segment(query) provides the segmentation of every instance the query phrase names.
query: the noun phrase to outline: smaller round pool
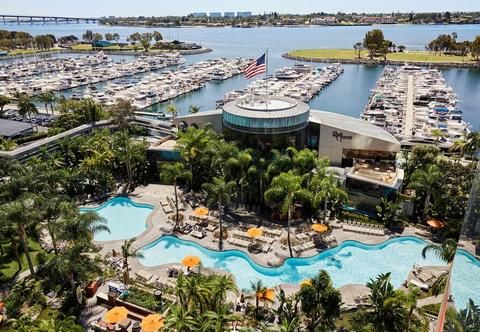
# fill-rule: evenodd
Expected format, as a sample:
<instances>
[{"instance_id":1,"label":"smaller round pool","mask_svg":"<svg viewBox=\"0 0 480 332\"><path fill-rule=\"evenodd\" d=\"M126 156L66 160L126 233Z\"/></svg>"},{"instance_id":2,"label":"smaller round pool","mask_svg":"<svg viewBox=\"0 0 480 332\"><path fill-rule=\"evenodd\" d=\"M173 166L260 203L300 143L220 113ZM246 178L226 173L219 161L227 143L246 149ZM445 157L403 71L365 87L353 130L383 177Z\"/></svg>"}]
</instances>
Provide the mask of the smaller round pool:
<instances>
[{"instance_id":1,"label":"smaller round pool","mask_svg":"<svg viewBox=\"0 0 480 332\"><path fill-rule=\"evenodd\" d=\"M121 197L116 197L109 200L100 206L93 208L81 208L80 211L92 211L96 212L102 217L106 219L110 232L99 232L94 236L95 241L104 241L123 240L132 238L138 236L146 230L146 219L153 210L153 206L146 204L142 204L136 203L129 198Z\"/></svg>"}]
</instances>

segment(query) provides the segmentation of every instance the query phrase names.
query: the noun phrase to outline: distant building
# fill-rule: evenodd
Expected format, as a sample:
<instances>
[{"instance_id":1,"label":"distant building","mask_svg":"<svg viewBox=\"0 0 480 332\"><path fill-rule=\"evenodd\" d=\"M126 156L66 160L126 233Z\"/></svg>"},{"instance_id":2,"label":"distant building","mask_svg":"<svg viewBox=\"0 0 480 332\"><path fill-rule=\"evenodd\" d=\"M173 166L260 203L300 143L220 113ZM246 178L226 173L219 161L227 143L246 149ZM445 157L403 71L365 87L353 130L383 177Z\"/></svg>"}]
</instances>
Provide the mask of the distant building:
<instances>
[{"instance_id":1,"label":"distant building","mask_svg":"<svg viewBox=\"0 0 480 332\"><path fill-rule=\"evenodd\" d=\"M222 17L222 13L220 12L210 12L209 17L212 18L220 18Z\"/></svg>"},{"instance_id":2,"label":"distant building","mask_svg":"<svg viewBox=\"0 0 480 332\"><path fill-rule=\"evenodd\" d=\"M190 14L194 17L199 17L197 18L203 17L207 17L207 13L205 12L199 12L195 13Z\"/></svg>"},{"instance_id":3,"label":"distant building","mask_svg":"<svg viewBox=\"0 0 480 332\"><path fill-rule=\"evenodd\" d=\"M332 16L329 16L325 17L315 17L311 19L310 24L315 25L334 25L339 23L338 19L336 17Z\"/></svg>"},{"instance_id":4,"label":"distant building","mask_svg":"<svg viewBox=\"0 0 480 332\"><path fill-rule=\"evenodd\" d=\"M253 16L252 15L252 13L250 12L237 12L237 17L245 18Z\"/></svg>"},{"instance_id":5,"label":"distant building","mask_svg":"<svg viewBox=\"0 0 480 332\"><path fill-rule=\"evenodd\" d=\"M369 24L395 24L396 22L396 18L392 16L363 16L365 17L362 17L358 20L362 23Z\"/></svg>"},{"instance_id":6,"label":"distant building","mask_svg":"<svg viewBox=\"0 0 480 332\"><path fill-rule=\"evenodd\" d=\"M235 12L225 12L224 15L225 18L234 18L235 16Z\"/></svg>"}]
</instances>

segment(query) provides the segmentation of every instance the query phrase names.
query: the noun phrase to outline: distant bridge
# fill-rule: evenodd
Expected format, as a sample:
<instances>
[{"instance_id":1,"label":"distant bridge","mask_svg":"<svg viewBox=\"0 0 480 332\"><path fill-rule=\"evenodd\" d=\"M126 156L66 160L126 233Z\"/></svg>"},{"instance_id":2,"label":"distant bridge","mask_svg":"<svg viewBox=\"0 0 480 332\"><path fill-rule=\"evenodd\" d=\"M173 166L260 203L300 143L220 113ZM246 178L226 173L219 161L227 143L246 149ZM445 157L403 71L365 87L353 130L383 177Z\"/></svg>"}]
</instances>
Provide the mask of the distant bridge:
<instances>
[{"instance_id":1,"label":"distant bridge","mask_svg":"<svg viewBox=\"0 0 480 332\"><path fill-rule=\"evenodd\" d=\"M2 19L4 24L15 22L19 24L22 23L56 23L97 23L99 19L97 18L74 17L58 16L52 16L30 15L18 15L4 14L0 14L0 18Z\"/></svg>"}]
</instances>

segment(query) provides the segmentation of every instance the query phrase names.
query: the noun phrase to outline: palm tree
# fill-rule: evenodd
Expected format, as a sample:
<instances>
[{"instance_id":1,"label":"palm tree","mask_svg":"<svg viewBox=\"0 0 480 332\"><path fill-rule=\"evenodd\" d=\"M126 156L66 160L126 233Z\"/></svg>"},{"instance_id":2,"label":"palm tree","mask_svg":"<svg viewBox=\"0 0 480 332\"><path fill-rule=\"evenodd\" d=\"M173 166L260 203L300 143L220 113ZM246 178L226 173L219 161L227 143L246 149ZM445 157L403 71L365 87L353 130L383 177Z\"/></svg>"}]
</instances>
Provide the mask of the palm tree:
<instances>
[{"instance_id":1,"label":"palm tree","mask_svg":"<svg viewBox=\"0 0 480 332\"><path fill-rule=\"evenodd\" d=\"M142 251L141 253L140 249L133 248L133 244L137 238L133 238L129 240L125 240L124 243L121 247L121 251L123 259L123 267L124 275L123 273L124 279L124 284L127 285L129 280L130 280L129 273L129 268L128 259L131 258L138 258L140 259L144 257Z\"/></svg>"},{"instance_id":2,"label":"palm tree","mask_svg":"<svg viewBox=\"0 0 480 332\"><path fill-rule=\"evenodd\" d=\"M210 290L207 288L209 283L205 283L204 278L200 275L195 275L191 277L184 278L183 288L182 292L185 300L184 304L188 309L193 311L197 309L203 312L210 296Z\"/></svg>"},{"instance_id":3,"label":"palm tree","mask_svg":"<svg viewBox=\"0 0 480 332\"><path fill-rule=\"evenodd\" d=\"M467 308L463 309L457 314L459 323L460 323L462 328L463 328L463 332L475 332L480 330L480 309L478 305L477 306L471 298L468 303Z\"/></svg>"},{"instance_id":4,"label":"palm tree","mask_svg":"<svg viewBox=\"0 0 480 332\"><path fill-rule=\"evenodd\" d=\"M455 140L449 150L451 152L459 152L459 157L457 161L458 163L462 159L465 153L465 149L466 149L468 143L467 140L463 139L459 140Z\"/></svg>"},{"instance_id":5,"label":"palm tree","mask_svg":"<svg viewBox=\"0 0 480 332\"><path fill-rule=\"evenodd\" d=\"M44 103L46 112L48 115L48 105L51 105L52 111L53 114L53 107L52 105L55 100L55 96L53 92L49 91L48 91L37 96L36 99L40 102Z\"/></svg>"},{"instance_id":6,"label":"palm tree","mask_svg":"<svg viewBox=\"0 0 480 332\"><path fill-rule=\"evenodd\" d=\"M235 167L240 171L239 183L241 194L241 203L244 203L244 195L247 179L248 170L253 159L250 149L245 149L247 150L240 151L238 155L229 161L231 167Z\"/></svg>"},{"instance_id":7,"label":"palm tree","mask_svg":"<svg viewBox=\"0 0 480 332\"><path fill-rule=\"evenodd\" d=\"M408 187L417 190L423 191L425 194L423 217L425 219L427 215L431 197L433 191L437 183L441 179L442 175L438 167L434 163L426 166L425 170L421 169L415 170L411 177L411 181Z\"/></svg>"},{"instance_id":8,"label":"palm tree","mask_svg":"<svg viewBox=\"0 0 480 332\"><path fill-rule=\"evenodd\" d=\"M283 214L287 214L287 239L290 257L293 257L293 252L291 247L290 230L291 220L295 202L298 199L303 199L310 196L309 195L308 191L304 190L301 185L302 181L300 176L293 173L293 171L289 171L288 173L282 173L274 178L269 188L264 195L266 202L275 202L280 201L281 207L281 211Z\"/></svg>"},{"instance_id":9,"label":"palm tree","mask_svg":"<svg viewBox=\"0 0 480 332\"><path fill-rule=\"evenodd\" d=\"M192 314L195 314L185 309L180 305L172 305L170 310L165 320L165 324L163 329L167 331L186 332L195 331L197 328L196 320Z\"/></svg>"},{"instance_id":10,"label":"palm tree","mask_svg":"<svg viewBox=\"0 0 480 332\"><path fill-rule=\"evenodd\" d=\"M222 251L223 245L223 227L222 223L224 211L225 207L229 205L232 197L234 196L236 185L234 181L226 182L224 177L215 177L211 183L205 183L202 187L207 191L208 195L208 201L209 205L215 205L218 207L219 217L219 251Z\"/></svg>"},{"instance_id":11,"label":"palm tree","mask_svg":"<svg viewBox=\"0 0 480 332\"><path fill-rule=\"evenodd\" d=\"M94 100L90 98L87 98L81 101L81 108L84 114L85 119L86 121L91 123L92 127L95 126L95 122L99 121L102 117L103 113L103 109L101 104L98 103Z\"/></svg>"},{"instance_id":12,"label":"palm tree","mask_svg":"<svg viewBox=\"0 0 480 332\"><path fill-rule=\"evenodd\" d=\"M27 117L30 121L30 122L32 130L33 132L34 128L32 117L33 114L38 114L38 110L34 104L32 99L26 94L21 94L18 99L18 112L20 116Z\"/></svg>"},{"instance_id":13,"label":"palm tree","mask_svg":"<svg viewBox=\"0 0 480 332\"><path fill-rule=\"evenodd\" d=\"M227 293L231 292L238 296L238 289L234 280L231 275L223 275L216 277L213 281L211 286L213 297L212 301L218 309L218 307L222 307L225 302L227 298Z\"/></svg>"},{"instance_id":14,"label":"palm tree","mask_svg":"<svg viewBox=\"0 0 480 332\"><path fill-rule=\"evenodd\" d=\"M178 108L173 104L171 103L167 106L166 111L166 112L172 115L174 119L178 114Z\"/></svg>"},{"instance_id":15,"label":"palm tree","mask_svg":"<svg viewBox=\"0 0 480 332\"><path fill-rule=\"evenodd\" d=\"M403 292L399 292L404 295L404 302L408 309L408 318L407 323L406 332L410 331L410 327L413 316L414 310L416 309L417 305L417 300L418 300L420 296L420 292L419 288L412 286L410 286L408 292L408 293Z\"/></svg>"},{"instance_id":16,"label":"palm tree","mask_svg":"<svg viewBox=\"0 0 480 332\"><path fill-rule=\"evenodd\" d=\"M389 228L395 225L399 222L399 205L394 202L390 201L384 197L381 198L380 204L376 206L378 220L386 227Z\"/></svg>"},{"instance_id":17,"label":"palm tree","mask_svg":"<svg viewBox=\"0 0 480 332\"><path fill-rule=\"evenodd\" d=\"M90 245L95 234L99 232L110 232L105 219L98 215L98 213L89 211L87 212L80 212L74 204L70 203L71 204L62 204L62 211L63 225L60 231L58 238L66 241L72 244L77 244Z\"/></svg>"},{"instance_id":18,"label":"palm tree","mask_svg":"<svg viewBox=\"0 0 480 332\"><path fill-rule=\"evenodd\" d=\"M237 315L230 312L228 305L222 304L214 311L208 311L203 315L206 317L204 327L209 330L213 329L216 332L222 332L226 331L229 323L243 319Z\"/></svg>"},{"instance_id":19,"label":"palm tree","mask_svg":"<svg viewBox=\"0 0 480 332\"><path fill-rule=\"evenodd\" d=\"M199 106L191 105L189 107L189 113L192 114L198 113L200 111L200 107Z\"/></svg>"},{"instance_id":20,"label":"palm tree","mask_svg":"<svg viewBox=\"0 0 480 332\"><path fill-rule=\"evenodd\" d=\"M179 218L178 198L177 189L177 184L178 180L186 180L191 181L191 172L185 169L185 164L178 162L172 164L170 163L166 163L161 166L160 178L162 182L172 183L174 187L175 199L175 204L176 216L174 230L176 230L178 226Z\"/></svg>"},{"instance_id":21,"label":"palm tree","mask_svg":"<svg viewBox=\"0 0 480 332\"><path fill-rule=\"evenodd\" d=\"M435 146L438 146L440 139L446 137L446 134L440 130L438 129L434 129L430 131L430 135L435 138Z\"/></svg>"},{"instance_id":22,"label":"palm tree","mask_svg":"<svg viewBox=\"0 0 480 332\"><path fill-rule=\"evenodd\" d=\"M265 300L265 299L264 295L267 290L267 288L260 279L255 282L251 282L251 289L253 293L253 296L255 296L255 313L256 319L259 319L259 303L261 300Z\"/></svg>"},{"instance_id":23,"label":"palm tree","mask_svg":"<svg viewBox=\"0 0 480 332\"><path fill-rule=\"evenodd\" d=\"M453 262L456 253L457 243L454 239L446 239L441 245L433 244L428 244L423 248L422 253L423 258L425 259L428 252L433 252L436 256L444 261L449 264Z\"/></svg>"},{"instance_id":24,"label":"palm tree","mask_svg":"<svg viewBox=\"0 0 480 332\"><path fill-rule=\"evenodd\" d=\"M0 219L7 223L13 224L22 245L23 250L25 254L30 272L33 277L35 272L28 245L28 236L26 230L26 228L34 223L35 219L35 214L32 208L33 203L31 199L21 199L8 203L6 203L0 206Z\"/></svg>"},{"instance_id":25,"label":"palm tree","mask_svg":"<svg viewBox=\"0 0 480 332\"><path fill-rule=\"evenodd\" d=\"M0 118L2 118L4 113L4 107L10 103L11 101L9 97L4 95L0 95Z\"/></svg>"},{"instance_id":26,"label":"palm tree","mask_svg":"<svg viewBox=\"0 0 480 332\"><path fill-rule=\"evenodd\" d=\"M331 174L326 175L315 175L311 181L310 187L314 195L313 204L316 209L323 200L323 211L324 223L327 219L328 202L333 201L345 202L348 197L346 193L339 187L339 181Z\"/></svg>"},{"instance_id":27,"label":"palm tree","mask_svg":"<svg viewBox=\"0 0 480 332\"><path fill-rule=\"evenodd\" d=\"M467 135L466 140L467 142L465 148L465 153L473 158L480 148L480 132L472 132Z\"/></svg>"}]
</instances>

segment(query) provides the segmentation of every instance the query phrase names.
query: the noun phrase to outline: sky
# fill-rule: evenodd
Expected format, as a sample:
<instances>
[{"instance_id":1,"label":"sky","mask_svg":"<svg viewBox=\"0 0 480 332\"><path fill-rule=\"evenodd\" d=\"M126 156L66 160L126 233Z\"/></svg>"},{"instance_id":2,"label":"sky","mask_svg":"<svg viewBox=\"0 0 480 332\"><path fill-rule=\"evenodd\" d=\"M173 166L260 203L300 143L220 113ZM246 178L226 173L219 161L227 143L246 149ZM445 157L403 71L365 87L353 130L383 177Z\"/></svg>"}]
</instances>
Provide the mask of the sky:
<instances>
[{"instance_id":1,"label":"sky","mask_svg":"<svg viewBox=\"0 0 480 332\"><path fill-rule=\"evenodd\" d=\"M355 12L360 13L364 12L375 13L381 12L388 13L394 11L406 12L445 11L480 11L480 0L347 0L0 0L0 14L39 15L86 17L116 16L151 16L186 15L193 12L232 11L250 11L254 13L272 12L289 13L334 12Z\"/></svg>"}]
</instances>

